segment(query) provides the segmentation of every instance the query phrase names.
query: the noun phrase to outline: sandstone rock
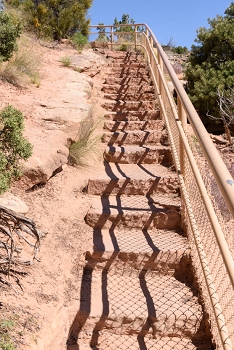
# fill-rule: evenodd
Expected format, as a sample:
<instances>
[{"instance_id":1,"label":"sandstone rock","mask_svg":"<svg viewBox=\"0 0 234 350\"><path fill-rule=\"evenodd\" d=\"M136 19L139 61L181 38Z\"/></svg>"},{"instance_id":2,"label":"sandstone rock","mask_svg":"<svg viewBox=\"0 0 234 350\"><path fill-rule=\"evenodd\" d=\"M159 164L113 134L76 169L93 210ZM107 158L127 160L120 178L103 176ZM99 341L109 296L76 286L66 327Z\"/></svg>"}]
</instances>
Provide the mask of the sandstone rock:
<instances>
[{"instance_id":1,"label":"sandstone rock","mask_svg":"<svg viewBox=\"0 0 234 350\"><path fill-rule=\"evenodd\" d=\"M91 50L84 50L81 55L77 55L72 57L71 60L71 66L78 71L82 72L86 72L90 77L92 77L99 73L102 65L105 64L105 60L100 56L96 54Z\"/></svg>"},{"instance_id":2,"label":"sandstone rock","mask_svg":"<svg viewBox=\"0 0 234 350\"><path fill-rule=\"evenodd\" d=\"M17 213L23 214L27 213L29 209L27 205L20 199L12 194L8 192L7 192L0 196L0 205Z\"/></svg>"}]
</instances>

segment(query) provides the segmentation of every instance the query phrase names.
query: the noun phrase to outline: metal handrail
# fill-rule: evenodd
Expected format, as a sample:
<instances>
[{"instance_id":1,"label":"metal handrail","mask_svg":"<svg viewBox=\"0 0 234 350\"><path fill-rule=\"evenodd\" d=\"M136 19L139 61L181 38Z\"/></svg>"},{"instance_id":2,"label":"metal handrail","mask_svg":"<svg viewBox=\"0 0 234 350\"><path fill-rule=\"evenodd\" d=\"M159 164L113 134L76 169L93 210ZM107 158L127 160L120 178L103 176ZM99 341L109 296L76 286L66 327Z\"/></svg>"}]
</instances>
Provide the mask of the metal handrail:
<instances>
[{"instance_id":1,"label":"metal handrail","mask_svg":"<svg viewBox=\"0 0 234 350\"><path fill-rule=\"evenodd\" d=\"M137 27L144 27L145 31L142 34L146 37L146 41L149 48L143 47L147 54L152 76L154 73L151 64L153 59L156 63L159 81L153 76L153 80L164 117L167 119L160 88L161 83L166 92L174 117L180 137L181 147L181 154L186 153L203 202L208 217L216 239L222 259L226 268L227 274L234 290L234 264L232 256L217 217L194 158L187 139L185 135L187 121L187 117L191 125L204 154L225 201L233 217L234 217L234 181L199 117L187 94L180 82L166 55L151 29L145 24L132 24L124 25L119 24L117 25L105 25L91 26L91 28L96 27L110 28L110 32L105 32L111 34L110 40L111 49L116 44L113 39L113 35L126 34L124 31L114 33L112 29L127 26L134 27L132 34L138 35ZM229 337L219 300L215 288L201 240L192 212L189 199L183 179L183 163L179 162L174 144L173 137L169 131L169 134L177 170L179 175L182 190L189 217L190 223L193 228L193 234L201 265L205 281L210 299L223 349L232 349L231 341ZM175 105L168 88L163 71L163 67L165 67L170 77L177 95L178 106ZM157 58L155 55L155 48L157 52ZM136 48L136 38L134 44ZM131 32L126 33L131 35ZM170 128L168 123L168 130Z\"/></svg>"}]
</instances>

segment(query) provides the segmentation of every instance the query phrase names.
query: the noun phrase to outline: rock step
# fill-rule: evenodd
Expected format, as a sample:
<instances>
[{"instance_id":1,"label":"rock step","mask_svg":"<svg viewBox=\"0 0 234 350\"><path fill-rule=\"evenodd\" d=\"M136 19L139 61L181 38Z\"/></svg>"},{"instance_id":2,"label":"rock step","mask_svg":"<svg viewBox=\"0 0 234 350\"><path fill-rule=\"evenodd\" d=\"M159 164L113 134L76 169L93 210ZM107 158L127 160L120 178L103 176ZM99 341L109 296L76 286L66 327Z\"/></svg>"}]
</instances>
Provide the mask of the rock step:
<instances>
[{"instance_id":1,"label":"rock step","mask_svg":"<svg viewBox=\"0 0 234 350\"><path fill-rule=\"evenodd\" d=\"M150 85L146 83L142 83L140 86L135 84L129 84L121 85L117 84L113 85L104 84L102 88L102 91L106 93L119 93L123 94L128 93L136 93L140 94L145 93L155 93L153 86Z\"/></svg>"},{"instance_id":2,"label":"rock step","mask_svg":"<svg viewBox=\"0 0 234 350\"><path fill-rule=\"evenodd\" d=\"M105 76L108 77L113 77L122 79L122 83L124 83L125 78L129 78L130 75L132 79L133 78L140 78L143 80L148 79L146 78L150 79L150 75L145 70L141 69L139 70L131 70L133 71L127 70L118 71L116 70L110 70L105 72Z\"/></svg>"},{"instance_id":3,"label":"rock step","mask_svg":"<svg viewBox=\"0 0 234 350\"><path fill-rule=\"evenodd\" d=\"M141 61L133 62L134 61L126 62L121 62L117 61L116 63L115 61L110 63L106 66L109 67L119 69L123 68L126 69L130 68L133 69L137 69L141 68L149 70L149 69L146 63Z\"/></svg>"},{"instance_id":4,"label":"rock step","mask_svg":"<svg viewBox=\"0 0 234 350\"><path fill-rule=\"evenodd\" d=\"M131 61L131 62L136 61L140 61L144 60L144 56L141 54L133 52L128 52L114 51L110 51L106 53L106 58L110 59L111 58L115 60L126 62Z\"/></svg>"},{"instance_id":5,"label":"rock step","mask_svg":"<svg viewBox=\"0 0 234 350\"><path fill-rule=\"evenodd\" d=\"M105 99L118 101L120 100L125 101L123 100L130 101L155 101L156 99L156 98L155 94L146 92L147 93L142 92L144 93L123 93L125 94L120 93L116 94L112 94L108 93L107 95L105 92L104 97Z\"/></svg>"},{"instance_id":6,"label":"rock step","mask_svg":"<svg viewBox=\"0 0 234 350\"><path fill-rule=\"evenodd\" d=\"M157 337L157 339L153 339L151 336L123 335L117 335L110 331L99 331L96 337L88 336L86 332L80 332L78 340L78 349L81 350L95 349L102 350L143 350L185 350L210 350L211 348L207 342L201 343L200 342L196 345L189 339L179 337ZM74 350L74 347L68 347L67 350ZM96 339L92 341L93 338ZM93 342L92 346L90 344ZM98 344L96 347L96 342Z\"/></svg>"},{"instance_id":7,"label":"rock step","mask_svg":"<svg viewBox=\"0 0 234 350\"><path fill-rule=\"evenodd\" d=\"M123 111L129 111L145 111L157 109L158 105L156 101L120 101L122 100L115 102L117 101L104 101L106 100L102 101L101 106L108 111L116 111L116 112L125 110Z\"/></svg>"},{"instance_id":8,"label":"rock step","mask_svg":"<svg viewBox=\"0 0 234 350\"><path fill-rule=\"evenodd\" d=\"M148 130L140 131L142 130L131 131L117 132L119 131L113 132L107 132L103 134L102 138L102 142L106 143L109 145L115 145L113 144L120 146L129 144L142 146L147 144L162 145L168 146L169 145L168 136L166 129L162 130Z\"/></svg>"},{"instance_id":9,"label":"rock step","mask_svg":"<svg viewBox=\"0 0 234 350\"><path fill-rule=\"evenodd\" d=\"M160 164L166 166L172 166L172 157L170 148L166 146L126 146L107 146L107 147L104 153L104 159L108 162L118 163L123 164L129 164L131 163L136 164L151 164L155 163Z\"/></svg>"},{"instance_id":10,"label":"rock step","mask_svg":"<svg viewBox=\"0 0 234 350\"><path fill-rule=\"evenodd\" d=\"M161 275L174 275L176 270L181 274L189 274L185 270L189 268L189 249L187 239L175 231L160 230L154 229L143 231L145 230L127 229L121 231L115 230L94 230L93 237L93 241L94 245L93 250L86 253L86 261L85 269L98 270L102 269L107 270L109 274L123 275L128 276L139 276L140 272L145 271L146 274L150 274L152 271L156 271Z\"/></svg>"},{"instance_id":11,"label":"rock step","mask_svg":"<svg viewBox=\"0 0 234 350\"><path fill-rule=\"evenodd\" d=\"M105 113L104 117L109 120L116 121L143 121L147 122L153 120L158 120L160 117L160 111L159 109L154 109L156 110L135 111L130 111L126 112L122 111L118 112L109 112Z\"/></svg>"},{"instance_id":12,"label":"rock step","mask_svg":"<svg viewBox=\"0 0 234 350\"><path fill-rule=\"evenodd\" d=\"M146 75L142 75L142 76L137 78L137 77L128 76L122 77L118 77L111 75L113 76L107 77L105 77L105 79L104 84L113 85L117 84L118 85L123 85L123 86L132 84L141 86L141 84L146 83L150 85L151 85L151 79Z\"/></svg>"},{"instance_id":13,"label":"rock step","mask_svg":"<svg viewBox=\"0 0 234 350\"><path fill-rule=\"evenodd\" d=\"M139 74L145 75L149 75L149 68L145 66L143 67L133 67L131 63L130 65L125 65L122 67L116 66L118 65L114 65L111 67L107 66L107 67L103 69L104 74L107 75L117 74L122 75L128 75L135 76Z\"/></svg>"},{"instance_id":14,"label":"rock step","mask_svg":"<svg viewBox=\"0 0 234 350\"><path fill-rule=\"evenodd\" d=\"M140 196L111 196L93 197L91 207L86 215L85 220L88 225L96 229L101 229L128 228L133 228L146 229L154 227L160 229L175 230L180 227L181 216L180 213L180 199L177 198L163 197L152 195L148 197Z\"/></svg>"},{"instance_id":15,"label":"rock step","mask_svg":"<svg viewBox=\"0 0 234 350\"><path fill-rule=\"evenodd\" d=\"M126 164L106 163L105 161L105 167L102 172L89 179L87 190L88 194L95 195L101 195L105 194L118 195L124 194L129 195L137 195L156 194L178 196L180 192L179 182L177 174L169 170L168 168L158 164L147 164L143 165L133 164Z\"/></svg>"},{"instance_id":16,"label":"rock step","mask_svg":"<svg viewBox=\"0 0 234 350\"><path fill-rule=\"evenodd\" d=\"M137 334L142 336L151 335L154 339L159 336L192 338L198 332L202 319L202 309L189 287L170 276L157 276L157 272L151 275L145 275L144 270L139 277L133 277L107 274L104 270L91 272L85 269L82 283L80 307L80 311L76 317L76 321L85 332L91 334L95 331L94 337L98 336L98 332L109 330L114 334L119 335L130 335Z\"/></svg>"},{"instance_id":17,"label":"rock step","mask_svg":"<svg viewBox=\"0 0 234 350\"><path fill-rule=\"evenodd\" d=\"M164 128L164 121L160 120L146 120L144 121L106 121L104 124L104 129L110 131L114 132L115 131L128 131L147 130L151 129L158 130L163 130Z\"/></svg>"}]
</instances>

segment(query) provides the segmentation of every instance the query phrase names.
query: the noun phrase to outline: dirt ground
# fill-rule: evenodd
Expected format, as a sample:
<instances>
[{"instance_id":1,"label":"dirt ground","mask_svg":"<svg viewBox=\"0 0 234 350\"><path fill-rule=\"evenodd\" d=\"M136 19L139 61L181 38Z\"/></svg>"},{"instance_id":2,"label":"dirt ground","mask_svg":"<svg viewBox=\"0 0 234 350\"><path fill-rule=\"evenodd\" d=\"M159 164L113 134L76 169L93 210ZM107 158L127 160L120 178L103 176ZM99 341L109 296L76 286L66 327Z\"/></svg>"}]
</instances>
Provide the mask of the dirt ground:
<instances>
[{"instance_id":1,"label":"dirt ground","mask_svg":"<svg viewBox=\"0 0 234 350\"><path fill-rule=\"evenodd\" d=\"M45 331L51 333L50 326L57 314L63 309L72 305L76 305L79 300L79 284L84 258L83 254L92 244L92 230L84 223L84 217L90 204L89 199L83 191L91 174L99 164L99 157L92 166L76 168L68 165L63 165L63 170L51 178L43 187L39 187L32 191L26 191L21 182L15 182L9 191L17 196L27 204L29 211L26 216L35 221L38 229L44 233L38 257L40 261L34 261L33 265L27 269L27 276L20 276L21 288L10 279L11 287L0 283L0 320L7 320L12 319L15 327L10 331L12 340L17 349L31 349L35 347L39 349L44 349L44 345L40 345L40 334ZM40 134L40 118L43 118L43 107L37 103L40 96L53 96L53 101L61 93L68 68L63 67L59 61L61 57L77 55L77 51L70 47L63 45L50 48L37 43L37 49L42 57L41 80L39 89L33 84L24 89L16 88L9 84L0 82L0 105L1 109L9 103L20 109L25 117L26 131L30 126L31 134L35 128L35 134L30 135L30 139L37 143L36 137ZM62 330L64 338L67 330ZM74 71L74 80L78 73ZM64 98L64 106L66 106L66 98ZM74 312L78 311L74 308Z\"/></svg>"}]
</instances>

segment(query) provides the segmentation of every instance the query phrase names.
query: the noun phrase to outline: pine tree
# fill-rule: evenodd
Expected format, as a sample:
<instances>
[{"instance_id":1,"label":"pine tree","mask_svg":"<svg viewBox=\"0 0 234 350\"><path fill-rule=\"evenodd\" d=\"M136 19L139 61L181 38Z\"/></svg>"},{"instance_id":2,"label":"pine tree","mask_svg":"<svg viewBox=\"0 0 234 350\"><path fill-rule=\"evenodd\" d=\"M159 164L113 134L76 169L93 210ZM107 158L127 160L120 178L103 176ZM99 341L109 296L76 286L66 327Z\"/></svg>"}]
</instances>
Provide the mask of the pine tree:
<instances>
[{"instance_id":1,"label":"pine tree","mask_svg":"<svg viewBox=\"0 0 234 350\"><path fill-rule=\"evenodd\" d=\"M232 2L225 12L223 16L217 16L213 19L207 19L210 26L208 29L202 27L197 30L197 37L195 41L198 45L193 45L192 48L186 73L186 77L188 81L188 89L190 97L204 122L208 122L207 113L218 117L220 114L219 105L217 102L217 91L229 95L231 90L234 86L234 3Z\"/></svg>"}]
</instances>

